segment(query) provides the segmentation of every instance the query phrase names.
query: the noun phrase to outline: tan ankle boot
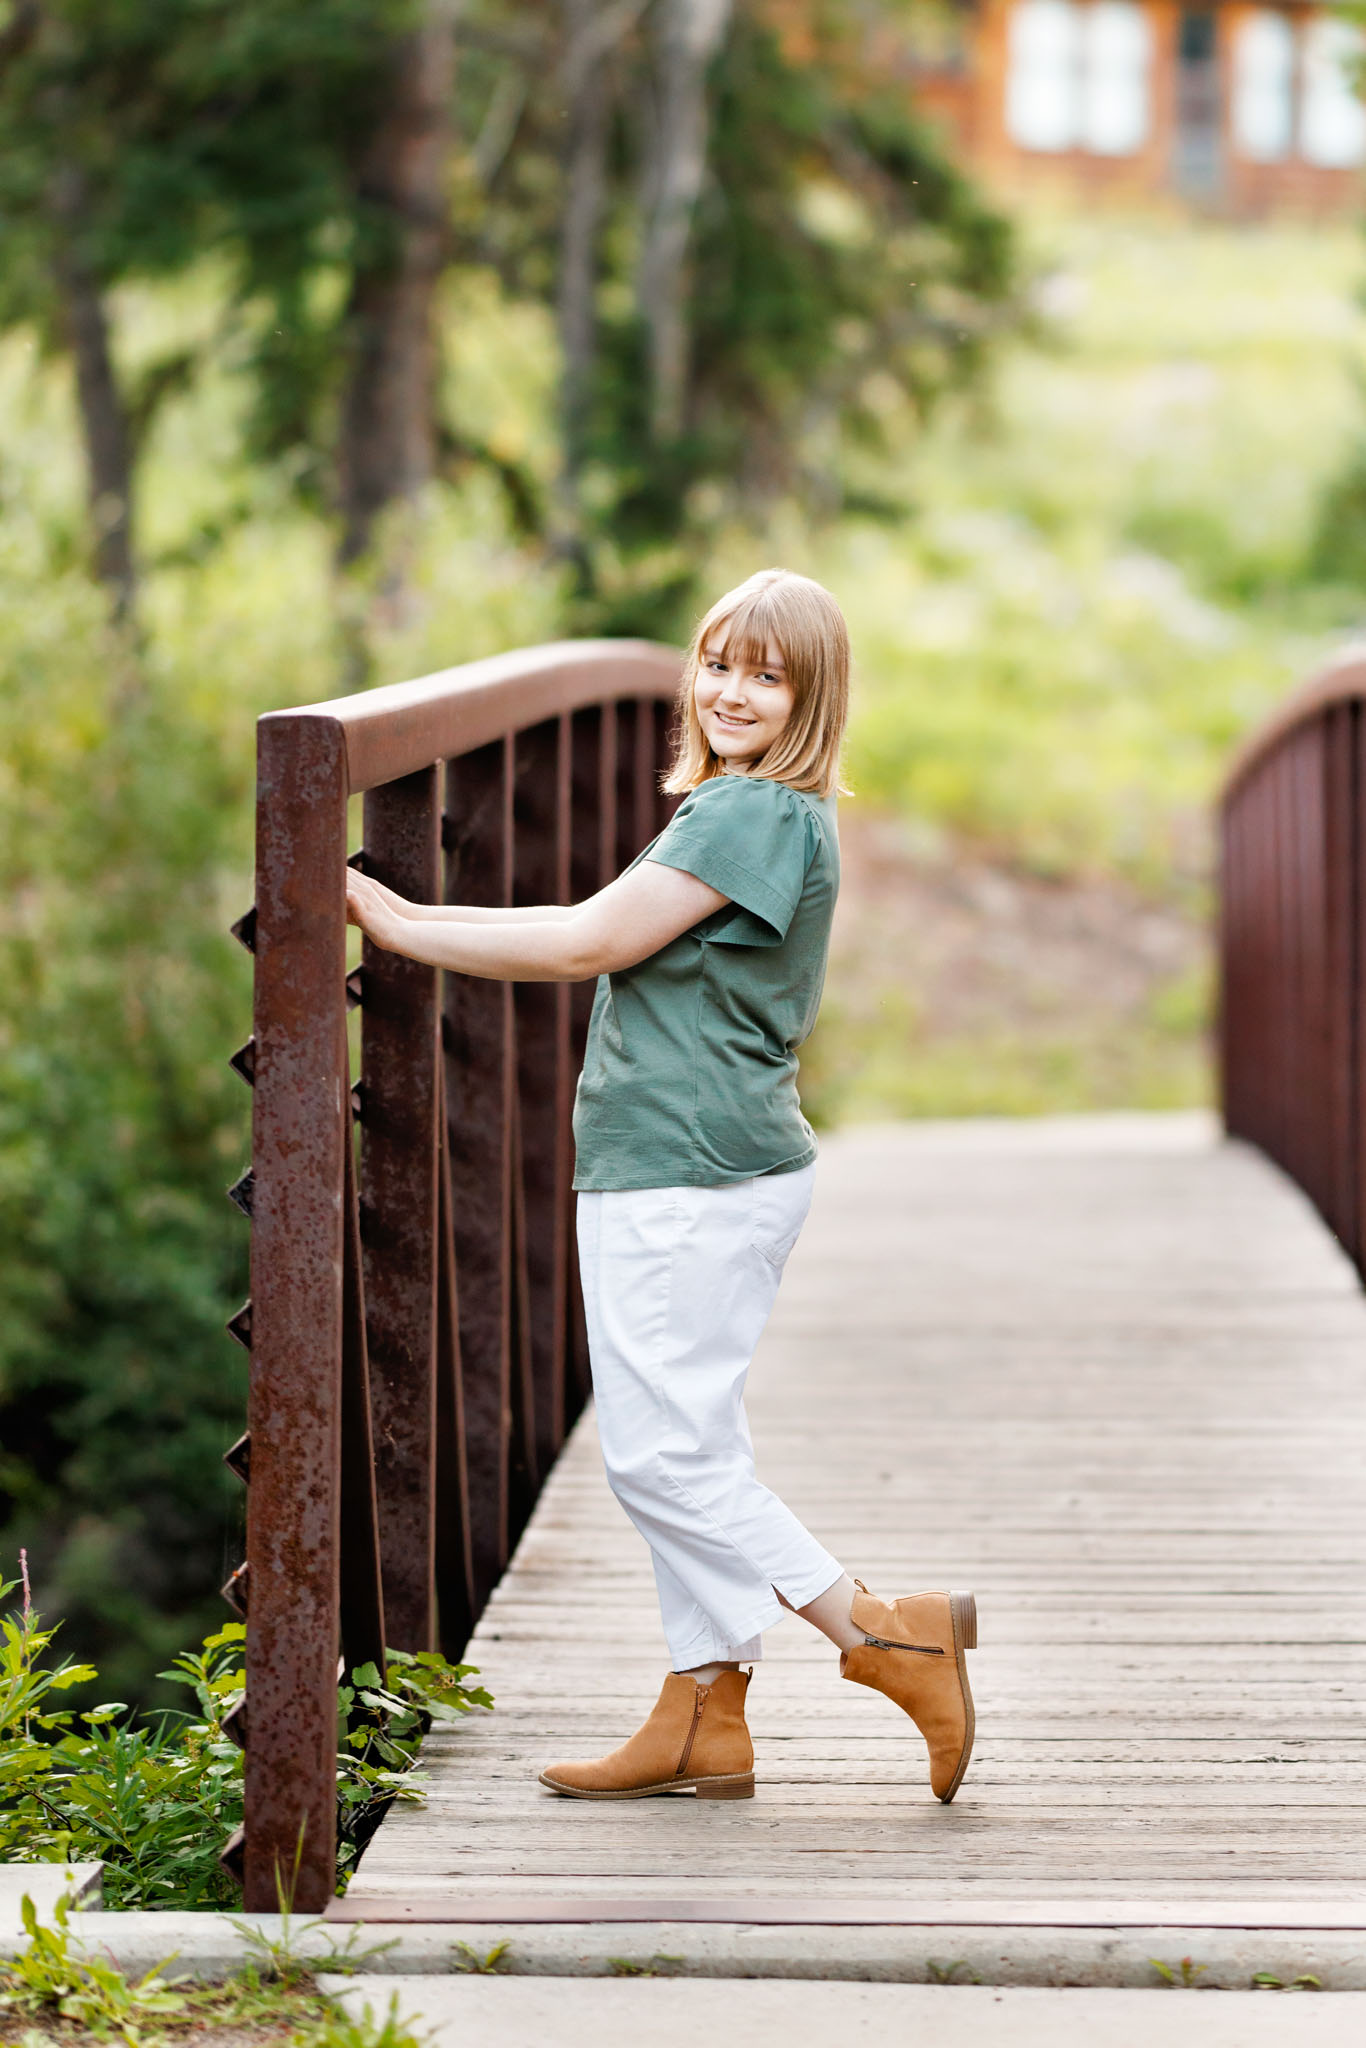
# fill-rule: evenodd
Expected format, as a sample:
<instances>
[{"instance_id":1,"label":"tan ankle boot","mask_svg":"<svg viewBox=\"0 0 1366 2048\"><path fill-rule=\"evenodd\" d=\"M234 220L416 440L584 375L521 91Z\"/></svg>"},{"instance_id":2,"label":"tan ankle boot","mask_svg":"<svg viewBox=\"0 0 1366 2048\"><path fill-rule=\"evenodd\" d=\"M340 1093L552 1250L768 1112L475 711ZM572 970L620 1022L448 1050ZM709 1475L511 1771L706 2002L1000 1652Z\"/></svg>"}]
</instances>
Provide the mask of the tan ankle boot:
<instances>
[{"instance_id":1,"label":"tan ankle boot","mask_svg":"<svg viewBox=\"0 0 1366 2048\"><path fill-rule=\"evenodd\" d=\"M932 1792L945 1804L952 1800L966 1772L974 1740L975 1718L964 1652L977 1646L976 1606L972 1593L922 1593L888 1603L870 1594L861 1580L854 1581L859 1590L851 1605L851 1621L865 1632L865 1643L841 1655L841 1675L882 1692L912 1717L928 1744Z\"/></svg>"},{"instance_id":2,"label":"tan ankle boot","mask_svg":"<svg viewBox=\"0 0 1366 2048\"><path fill-rule=\"evenodd\" d=\"M624 1799L693 1790L698 1798L736 1799L754 1796L753 1750L743 1711L750 1673L724 1669L709 1686L681 1673L670 1673L650 1717L620 1748L597 1760L553 1765L540 1774L540 1782L559 1794L588 1799Z\"/></svg>"}]
</instances>

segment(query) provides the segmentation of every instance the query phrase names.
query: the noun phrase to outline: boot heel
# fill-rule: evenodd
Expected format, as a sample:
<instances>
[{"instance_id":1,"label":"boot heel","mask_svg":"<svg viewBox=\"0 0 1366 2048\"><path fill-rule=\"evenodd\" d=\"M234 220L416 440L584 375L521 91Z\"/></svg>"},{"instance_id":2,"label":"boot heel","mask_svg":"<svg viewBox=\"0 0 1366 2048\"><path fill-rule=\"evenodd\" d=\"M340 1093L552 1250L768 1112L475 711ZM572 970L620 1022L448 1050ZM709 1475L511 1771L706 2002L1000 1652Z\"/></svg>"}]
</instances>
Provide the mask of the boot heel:
<instances>
[{"instance_id":1,"label":"boot heel","mask_svg":"<svg viewBox=\"0 0 1366 2048\"><path fill-rule=\"evenodd\" d=\"M955 1638L963 1649L973 1650L977 1649L977 1615L975 1597L971 1592L957 1592L950 1595L951 1607Z\"/></svg>"},{"instance_id":2,"label":"boot heel","mask_svg":"<svg viewBox=\"0 0 1366 2048\"><path fill-rule=\"evenodd\" d=\"M723 1779L699 1780L696 1785L696 1799L731 1800L753 1798L755 1791L754 1778L752 1773L746 1776Z\"/></svg>"}]
</instances>

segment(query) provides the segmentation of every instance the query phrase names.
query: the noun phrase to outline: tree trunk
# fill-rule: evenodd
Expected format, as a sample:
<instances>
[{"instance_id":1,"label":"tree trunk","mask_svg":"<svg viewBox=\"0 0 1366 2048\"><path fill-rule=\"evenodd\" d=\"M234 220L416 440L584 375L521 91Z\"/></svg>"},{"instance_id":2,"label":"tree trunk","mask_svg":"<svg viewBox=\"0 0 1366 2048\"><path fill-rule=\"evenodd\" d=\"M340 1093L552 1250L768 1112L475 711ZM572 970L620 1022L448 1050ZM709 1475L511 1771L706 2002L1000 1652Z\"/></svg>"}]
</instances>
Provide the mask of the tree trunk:
<instances>
[{"instance_id":1,"label":"tree trunk","mask_svg":"<svg viewBox=\"0 0 1366 2048\"><path fill-rule=\"evenodd\" d=\"M561 223L558 319L562 361L561 416L565 510L572 524L577 505L577 482L583 463L587 409L596 349L595 300L598 238L606 190L606 155L610 106L605 68L594 31L604 11L600 0L564 0L565 46L563 70L568 131L565 164L564 206Z\"/></svg>"},{"instance_id":2,"label":"tree trunk","mask_svg":"<svg viewBox=\"0 0 1366 2048\"><path fill-rule=\"evenodd\" d=\"M658 0L654 11L655 131L647 194L645 232L639 275L639 303L648 338L651 430L657 442L677 436L683 425L688 364L686 258L694 211L705 173L708 127L706 93L708 69L728 29L732 0Z\"/></svg>"},{"instance_id":3,"label":"tree trunk","mask_svg":"<svg viewBox=\"0 0 1366 2048\"><path fill-rule=\"evenodd\" d=\"M73 358L87 474L87 496L92 533L92 556L95 573L111 592L116 619L130 617L136 591L131 531L132 505L132 460L127 416L114 371L105 305L99 284L80 247L87 210L85 176L72 164L60 171L52 187L51 208L55 229L54 268L65 338Z\"/></svg>"},{"instance_id":4,"label":"tree trunk","mask_svg":"<svg viewBox=\"0 0 1366 2048\"><path fill-rule=\"evenodd\" d=\"M341 413L338 470L342 530L337 559L345 567L370 551L379 514L395 502L414 499L432 475L435 456L435 293L448 251L445 178L451 137L450 105L454 66L454 0L428 0L423 23L396 44L388 104L359 169L358 195L377 217L379 247L355 269L348 312L350 367Z\"/></svg>"},{"instance_id":5,"label":"tree trunk","mask_svg":"<svg viewBox=\"0 0 1366 2048\"><path fill-rule=\"evenodd\" d=\"M583 464L597 340L596 297L598 245L607 190L607 158L612 100L609 66L610 55L635 26L648 0L562 0L564 24L562 71L567 126L557 308L562 367L560 401L562 448L559 545L568 553L578 552L578 486Z\"/></svg>"}]
</instances>

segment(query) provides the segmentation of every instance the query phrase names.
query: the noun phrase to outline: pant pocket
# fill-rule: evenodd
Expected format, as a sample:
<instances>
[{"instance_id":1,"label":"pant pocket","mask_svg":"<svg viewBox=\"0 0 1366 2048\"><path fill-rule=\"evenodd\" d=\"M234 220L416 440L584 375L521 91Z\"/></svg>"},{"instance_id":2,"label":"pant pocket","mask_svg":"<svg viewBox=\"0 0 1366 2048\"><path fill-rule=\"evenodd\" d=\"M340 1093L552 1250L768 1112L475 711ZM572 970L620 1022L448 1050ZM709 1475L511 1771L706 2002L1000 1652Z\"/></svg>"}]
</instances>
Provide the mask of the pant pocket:
<instances>
[{"instance_id":1,"label":"pant pocket","mask_svg":"<svg viewBox=\"0 0 1366 2048\"><path fill-rule=\"evenodd\" d=\"M795 1173L766 1175L756 1178L751 1184L755 1194L751 1243L770 1263L780 1268L784 1265L800 1233L810 1207L814 1183L814 1166L809 1166Z\"/></svg>"}]
</instances>

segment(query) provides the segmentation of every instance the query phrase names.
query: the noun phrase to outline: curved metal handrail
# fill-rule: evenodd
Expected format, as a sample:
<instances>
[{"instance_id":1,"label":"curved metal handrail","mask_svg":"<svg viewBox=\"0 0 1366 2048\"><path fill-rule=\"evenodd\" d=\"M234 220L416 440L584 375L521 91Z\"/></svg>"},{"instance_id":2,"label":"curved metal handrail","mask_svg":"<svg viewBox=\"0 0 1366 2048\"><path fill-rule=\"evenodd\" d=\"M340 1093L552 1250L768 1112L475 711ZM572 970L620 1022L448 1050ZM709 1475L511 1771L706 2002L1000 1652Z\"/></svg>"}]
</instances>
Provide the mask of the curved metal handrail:
<instances>
[{"instance_id":1,"label":"curved metal handrail","mask_svg":"<svg viewBox=\"0 0 1366 2048\"><path fill-rule=\"evenodd\" d=\"M492 656L403 683L383 686L314 705L268 713L259 723L266 729L278 720L327 722L341 730L349 791L353 795L428 766L434 760L449 759L562 714L631 697L672 698L678 686L680 668L678 651L648 640L595 640L555 642Z\"/></svg>"},{"instance_id":2,"label":"curved metal handrail","mask_svg":"<svg viewBox=\"0 0 1366 2048\"><path fill-rule=\"evenodd\" d=\"M1235 752L1225 776L1222 794L1225 801L1294 729L1336 705L1366 700L1366 641L1352 643L1340 650L1324 667L1314 673L1245 738Z\"/></svg>"}]
</instances>

